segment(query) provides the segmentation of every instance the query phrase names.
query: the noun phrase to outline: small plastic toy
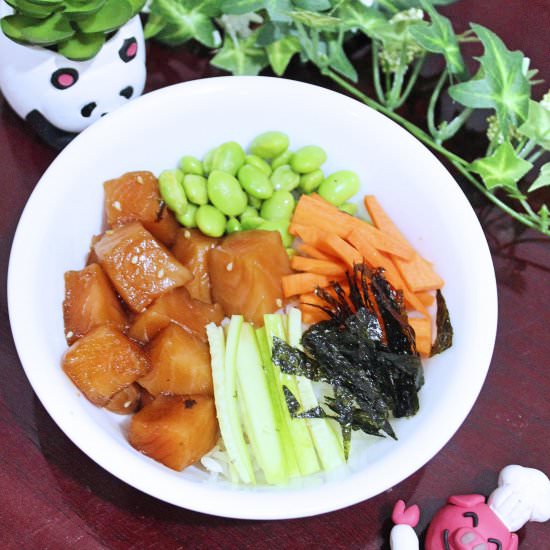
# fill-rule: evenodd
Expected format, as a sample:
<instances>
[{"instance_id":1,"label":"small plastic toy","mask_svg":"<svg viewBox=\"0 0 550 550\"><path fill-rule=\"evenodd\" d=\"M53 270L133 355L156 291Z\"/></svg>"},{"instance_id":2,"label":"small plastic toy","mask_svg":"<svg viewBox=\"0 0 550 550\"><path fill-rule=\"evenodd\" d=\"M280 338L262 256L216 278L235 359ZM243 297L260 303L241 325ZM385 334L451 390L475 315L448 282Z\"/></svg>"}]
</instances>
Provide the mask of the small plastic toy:
<instances>
[{"instance_id":1,"label":"small plastic toy","mask_svg":"<svg viewBox=\"0 0 550 550\"><path fill-rule=\"evenodd\" d=\"M475 494L448 497L447 504L437 512L428 528L425 544L425 550L518 550L518 536L513 533L530 521L544 522L550 519L550 480L544 473L538 470L517 465L509 465L500 472L498 486L486 501L484 496ZM420 513L419 507L415 505L407 508L404 501L400 500L395 504L391 519L395 525L392 529L390 537L391 550L419 550L418 538L413 528L418 524Z\"/></svg>"}]
</instances>

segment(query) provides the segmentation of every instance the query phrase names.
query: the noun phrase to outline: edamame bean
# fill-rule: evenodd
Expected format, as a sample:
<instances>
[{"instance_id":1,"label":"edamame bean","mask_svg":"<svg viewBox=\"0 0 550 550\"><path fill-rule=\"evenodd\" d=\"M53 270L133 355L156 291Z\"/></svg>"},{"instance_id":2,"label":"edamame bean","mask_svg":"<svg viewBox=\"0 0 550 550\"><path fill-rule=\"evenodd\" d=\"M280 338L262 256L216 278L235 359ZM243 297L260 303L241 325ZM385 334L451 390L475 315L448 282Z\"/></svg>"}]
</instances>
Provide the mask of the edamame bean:
<instances>
[{"instance_id":1,"label":"edamame bean","mask_svg":"<svg viewBox=\"0 0 550 550\"><path fill-rule=\"evenodd\" d=\"M265 175L270 176L272 170L269 164L265 160L258 156L250 154L246 156L245 163L253 166L264 173Z\"/></svg>"},{"instance_id":2,"label":"edamame bean","mask_svg":"<svg viewBox=\"0 0 550 550\"><path fill-rule=\"evenodd\" d=\"M274 192L272 197L263 202L261 209L261 217L268 221L277 220L289 220L292 216L295 206L295 199L289 191L283 190L279 190Z\"/></svg>"},{"instance_id":3,"label":"edamame bean","mask_svg":"<svg viewBox=\"0 0 550 550\"><path fill-rule=\"evenodd\" d=\"M294 238L288 233L288 228L290 223L289 220L266 220L257 228L261 230L274 231L278 231L280 234L282 239L283 245L287 248L291 246L293 242Z\"/></svg>"},{"instance_id":4,"label":"edamame bean","mask_svg":"<svg viewBox=\"0 0 550 550\"><path fill-rule=\"evenodd\" d=\"M264 219L258 216L247 216L241 219L241 226L243 230L247 230L256 229L260 227L265 221Z\"/></svg>"},{"instance_id":5,"label":"edamame bean","mask_svg":"<svg viewBox=\"0 0 550 550\"><path fill-rule=\"evenodd\" d=\"M273 172L271 176L271 181L272 185L275 190L284 190L291 191L299 185L300 181L300 176L292 170L291 166L287 164L277 167Z\"/></svg>"},{"instance_id":6,"label":"edamame bean","mask_svg":"<svg viewBox=\"0 0 550 550\"><path fill-rule=\"evenodd\" d=\"M266 199L272 196L273 192L273 187L267 175L252 165L245 164L238 170L238 178L240 183L246 192L250 195L260 199Z\"/></svg>"},{"instance_id":7,"label":"edamame bean","mask_svg":"<svg viewBox=\"0 0 550 550\"><path fill-rule=\"evenodd\" d=\"M179 165L181 171L185 174L193 174L201 176L205 173L201 161L197 158L193 156L188 155L181 158Z\"/></svg>"},{"instance_id":8,"label":"edamame bean","mask_svg":"<svg viewBox=\"0 0 550 550\"><path fill-rule=\"evenodd\" d=\"M237 216L243 213L247 206L247 196L242 189L237 179L228 173L218 170L213 170L208 178L207 187L208 196L211 203L223 213L229 216Z\"/></svg>"},{"instance_id":9,"label":"edamame bean","mask_svg":"<svg viewBox=\"0 0 550 550\"><path fill-rule=\"evenodd\" d=\"M227 222L226 228L226 232L229 234L241 231L242 229L241 224L237 218L233 217L231 217Z\"/></svg>"},{"instance_id":10,"label":"edamame bean","mask_svg":"<svg viewBox=\"0 0 550 550\"><path fill-rule=\"evenodd\" d=\"M287 135L281 132L275 131L268 131L255 137L250 145L250 152L264 159L271 159L283 153L289 147L289 139Z\"/></svg>"},{"instance_id":11,"label":"edamame bean","mask_svg":"<svg viewBox=\"0 0 550 550\"><path fill-rule=\"evenodd\" d=\"M262 205L262 200L259 199L250 195L248 195L248 204L253 207L257 209L260 209Z\"/></svg>"},{"instance_id":12,"label":"edamame bean","mask_svg":"<svg viewBox=\"0 0 550 550\"><path fill-rule=\"evenodd\" d=\"M327 156L325 151L320 146L310 145L301 148L294 152L290 161L290 165L295 172L302 174L310 173L320 168L320 167L326 160Z\"/></svg>"},{"instance_id":13,"label":"edamame bean","mask_svg":"<svg viewBox=\"0 0 550 550\"><path fill-rule=\"evenodd\" d=\"M202 205L208 203L207 184L207 180L202 176L194 174L185 174L183 181L183 185L188 201L197 205Z\"/></svg>"},{"instance_id":14,"label":"edamame bean","mask_svg":"<svg viewBox=\"0 0 550 550\"><path fill-rule=\"evenodd\" d=\"M355 172L347 170L341 170L329 175L321 184L318 191L319 195L329 202L337 206L341 205L358 192L360 185L359 177Z\"/></svg>"},{"instance_id":15,"label":"edamame bean","mask_svg":"<svg viewBox=\"0 0 550 550\"><path fill-rule=\"evenodd\" d=\"M208 151L203 158L202 163L204 171L205 174L209 174L212 170L212 163L214 154L217 148L215 147Z\"/></svg>"},{"instance_id":16,"label":"edamame bean","mask_svg":"<svg viewBox=\"0 0 550 550\"><path fill-rule=\"evenodd\" d=\"M164 170L159 176L158 180L160 193L162 198L168 207L173 211L179 214L184 214L187 207L188 203L185 193L180 181L179 171L173 170Z\"/></svg>"},{"instance_id":17,"label":"edamame bean","mask_svg":"<svg viewBox=\"0 0 550 550\"><path fill-rule=\"evenodd\" d=\"M340 210L347 213L351 215L355 215L357 211L357 204L353 203L345 203L339 206L339 210Z\"/></svg>"},{"instance_id":18,"label":"edamame bean","mask_svg":"<svg viewBox=\"0 0 550 550\"><path fill-rule=\"evenodd\" d=\"M323 171L320 168L311 172L304 174L300 177L300 183L299 188L305 193L309 194L316 190L321 184L325 178Z\"/></svg>"},{"instance_id":19,"label":"edamame bean","mask_svg":"<svg viewBox=\"0 0 550 550\"><path fill-rule=\"evenodd\" d=\"M292 158L293 152L287 150L280 155L273 159L271 166L272 171L279 167L280 166L287 164L289 164Z\"/></svg>"},{"instance_id":20,"label":"edamame bean","mask_svg":"<svg viewBox=\"0 0 550 550\"><path fill-rule=\"evenodd\" d=\"M242 220L244 218L248 216L259 216L259 214L258 210L254 207L250 205L248 206L247 206L244 212L240 215L240 219Z\"/></svg>"},{"instance_id":21,"label":"edamame bean","mask_svg":"<svg viewBox=\"0 0 550 550\"><path fill-rule=\"evenodd\" d=\"M241 146L237 142L232 141L221 144L213 154L212 163L212 171L217 170L223 171L235 176L242 165L244 164L246 155Z\"/></svg>"},{"instance_id":22,"label":"edamame bean","mask_svg":"<svg viewBox=\"0 0 550 550\"><path fill-rule=\"evenodd\" d=\"M186 209L184 214L180 214L176 213L175 215L178 222L182 225L187 228L193 228L197 227L196 220L196 215L198 208L196 205L189 203Z\"/></svg>"},{"instance_id":23,"label":"edamame bean","mask_svg":"<svg viewBox=\"0 0 550 550\"><path fill-rule=\"evenodd\" d=\"M199 207L196 213L196 223L201 232L212 237L220 237L224 234L226 227L226 219L223 213L213 206L207 204Z\"/></svg>"}]
</instances>

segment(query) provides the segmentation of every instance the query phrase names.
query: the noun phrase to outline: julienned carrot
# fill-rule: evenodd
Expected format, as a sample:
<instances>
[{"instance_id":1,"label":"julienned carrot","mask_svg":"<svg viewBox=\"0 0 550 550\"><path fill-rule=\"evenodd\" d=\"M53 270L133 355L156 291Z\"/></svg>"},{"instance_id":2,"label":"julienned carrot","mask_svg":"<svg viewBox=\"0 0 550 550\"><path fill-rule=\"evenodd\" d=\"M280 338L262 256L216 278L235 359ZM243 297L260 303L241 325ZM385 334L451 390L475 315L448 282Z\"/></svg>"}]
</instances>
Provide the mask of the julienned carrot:
<instances>
[{"instance_id":1,"label":"julienned carrot","mask_svg":"<svg viewBox=\"0 0 550 550\"><path fill-rule=\"evenodd\" d=\"M439 289L444 285L444 281L435 272L429 263L416 252L408 261L401 258L395 258L395 263L401 275L413 292L418 292ZM366 195L364 201L370 216L377 228L404 244L409 244L392 220L382 208L377 199L371 195Z\"/></svg>"},{"instance_id":2,"label":"julienned carrot","mask_svg":"<svg viewBox=\"0 0 550 550\"><path fill-rule=\"evenodd\" d=\"M336 235L337 234L329 233L324 239L322 243L323 249L328 249L336 256L342 260L352 269L354 265L363 261L362 255L352 246L343 239Z\"/></svg>"},{"instance_id":3,"label":"julienned carrot","mask_svg":"<svg viewBox=\"0 0 550 550\"><path fill-rule=\"evenodd\" d=\"M426 291L427 292L420 292L416 293L416 295L421 302L427 307L430 307L435 301L435 296Z\"/></svg>"},{"instance_id":4,"label":"julienned carrot","mask_svg":"<svg viewBox=\"0 0 550 550\"><path fill-rule=\"evenodd\" d=\"M283 293L285 297L289 297L313 292L318 287L324 288L330 284L334 277L329 277L313 273L299 273L282 276L282 281Z\"/></svg>"},{"instance_id":5,"label":"julienned carrot","mask_svg":"<svg viewBox=\"0 0 550 550\"><path fill-rule=\"evenodd\" d=\"M330 255L326 254L313 246L304 242L298 245L297 249L303 256L307 256L311 258L322 260L326 260L331 261L332 259Z\"/></svg>"},{"instance_id":6,"label":"julienned carrot","mask_svg":"<svg viewBox=\"0 0 550 550\"><path fill-rule=\"evenodd\" d=\"M296 255L291 260L291 267L297 271L309 272L324 275L341 277L345 276L346 269L340 264L332 261L323 260L308 258Z\"/></svg>"},{"instance_id":7,"label":"julienned carrot","mask_svg":"<svg viewBox=\"0 0 550 550\"><path fill-rule=\"evenodd\" d=\"M353 229L359 229L365 232L371 243L376 248L405 259L411 258L415 250L405 241L399 241L368 223L343 212L320 197L313 195L302 195L296 208L293 218L293 224L307 225L326 228L340 237L345 238Z\"/></svg>"},{"instance_id":8,"label":"julienned carrot","mask_svg":"<svg viewBox=\"0 0 550 550\"><path fill-rule=\"evenodd\" d=\"M395 289L402 290L405 300L410 307L425 315L429 315L424 305L412 291L410 290L397 269L391 258L375 249L364 237L361 231L352 231L348 236L348 240L359 252L370 266L374 268L378 267L382 267L385 271L386 278Z\"/></svg>"},{"instance_id":9,"label":"julienned carrot","mask_svg":"<svg viewBox=\"0 0 550 550\"><path fill-rule=\"evenodd\" d=\"M408 321L415 332L416 347L418 352L419 353L424 356L429 356L431 351L432 343L432 332L431 319L426 317L409 317Z\"/></svg>"}]
</instances>

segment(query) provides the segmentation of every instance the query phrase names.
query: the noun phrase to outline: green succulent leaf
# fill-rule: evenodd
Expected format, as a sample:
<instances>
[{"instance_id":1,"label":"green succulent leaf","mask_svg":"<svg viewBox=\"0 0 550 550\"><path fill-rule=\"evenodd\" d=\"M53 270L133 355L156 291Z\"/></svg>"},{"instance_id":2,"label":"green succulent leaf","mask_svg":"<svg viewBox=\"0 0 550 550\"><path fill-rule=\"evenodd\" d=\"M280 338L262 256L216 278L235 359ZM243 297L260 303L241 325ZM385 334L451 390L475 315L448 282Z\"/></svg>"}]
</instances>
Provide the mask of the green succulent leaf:
<instances>
[{"instance_id":1,"label":"green succulent leaf","mask_svg":"<svg viewBox=\"0 0 550 550\"><path fill-rule=\"evenodd\" d=\"M87 2L83 2L78 0L66 0L64 4L64 9L63 13L72 19L94 14L98 12L102 8L106 1L107 0L92 0Z\"/></svg>"},{"instance_id":2,"label":"green succulent leaf","mask_svg":"<svg viewBox=\"0 0 550 550\"><path fill-rule=\"evenodd\" d=\"M492 190L499 187L503 188L511 195L517 197L521 195L517 186L517 182L533 167L532 163L520 158L515 151L510 142L506 141L498 146L495 151L491 156L478 159L470 164L470 170L480 175L488 190Z\"/></svg>"},{"instance_id":3,"label":"green succulent leaf","mask_svg":"<svg viewBox=\"0 0 550 550\"><path fill-rule=\"evenodd\" d=\"M301 51L300 41L295 36L286 36L286 37L271 43L266 47L266 50L269 62L274 72L279 76L283 75L290 61L295 54Z\"/></svg>"},{"instance_id":4,"label":"green succulent leaf","mask_svg":"<svg viewBox=\"0 0 550 550\"><path fill-rule=\"evenodd\" d=\"M46 6L60 6L65 3L65 0L28 0L30 1L34 4Z\"/></svg>"},{"instance_id":5,"label":"green succulent leaf","mask_svg":"<svg viewBox=\"0 0 550 550\"><path fill-rule=\"evenodd\" d=\"M545 149L550 151L550 111L537 102L530 99L527 120L517 129L521 134L533 140Z\"/></svg>"},{"instance_id":6,"label":"green succulent leaf","mask_svg":"<svg viewBox=\"0 0 550 550\"><path fill-rule=\"evenodd\" d=\"M75 32L68 21L58 12L45 19L36 19L17 14L8 16L2 19L2 30L7 36L15 41L43 46L48 46L56 44L61 41L70 38Z\"/></svg>"},{"instance_id":7,"label":"green succulent leaf","mask_svg":"<svg viewBox=\"0 0 550 550\"><path fill-rule=\"evenodd\" d=\"M144 30L144 38L147 39L152 38L156 36L167 26L167 22L162 16L154 14L150 14L147 20Z\"/></svg>"},{"instance_id":8,"label":"green succulent leaf","mask_svg":"<svg viewBox=\"0 0 550 550\"><path fill-rule=\"evenodd\" d=\"M135 15L139 13L144 7L146 3L146 0L129 0L130 3L132 7L133 15Z\"/></svg>"},{"instance_id":9,"label":"green succulent leaf","mask_svg":"<svg viewBox=\"0 0 550 550\"><path fill-rule=\"evenodd\" d=\"M51 15L60 8L58 5L42 5L36 4L28 0L6 0L6 3L16 10L19 14L38 19L45 19Z\"/></svg>"},{"instance_id":10,"label":"green succulent leaf","mask_svg":"<svg viewBox=\"0 0 550 550\"><path fill-rule=\"evenodd\" d=\"M264 48L260 48L256 45L257 31L245 39L235 39L228 35L225 36L223 46L214 57L211 61L211 65L225 70L235 75L256 75L270 63Z\"/></svg>"},{"instance_id":11,"label":"green succulent leaf","mask_svg":"<svg viewBox=\"0 0 550 550\"><path fill-rule=\"evenodd\" d=\"M358 29L371 38L371 31L380 25L387 24L387 19L380 11L374 8L366 6L359 2L344 3L337 11L337 16L342 20L342 28L346 30Z\"/></svg>"},{"instance_id":12,"label":"green succulent leaf","mask_svg":"<svg viewBox=\"0 0 550 550\"><path fill-rule=\"evenodd\" d=\"M465 68L457 37L449 19L438 14L431 4L426 0L421 0L421 5L431 17L431 25L427 26L423 25L416 25L411 27L410 31L415 40L426 50L435 53L442 54L445 58L449 73L454 74L460 74L464 72Z\"/></svg>"},{"instance_id":13,"label":"green succulent leaf","mask_svg":"<svg viewBox=\"0 0 550 550\"><path fill-rule=\"evenodd\" d=\"M527 117L528 111L531 85L523 71L523 64L524 56L522 52L508 50L500 38L488 29L479 25L471 24L472 28L478 36L485 48L483 56L479 58L481 69L480 73L472 80L454 85L449 88L449 93L452 98L465 106L475 108L491 108L495 109L503 135L508 138L510 126L517 126Z\"/></svg>"},{"instance_id":14,"label":"green succulent leaf","mask_svg":"<svg viewBox=\"0 0 550 550\"><path fill-rule=\"evenodd\" d=\"M189 1L179 0L154 0L151 6L151 15L159 16L168 23L156 34L158 39L167 44L172 45L181 44L191 39L195 39L204 45L212 48L218 46L216 38L217 32L211 18L217 11L216 3L206 0L193 0Z\"/></svg>"},{"instance_id":15,"label":"green succulent leaf","mask_svg":"<svg viewBox=\"0 0 550 550\"><path fill-rule=\"evenodd\" d=\"M539 175L531 185L528 190L528 192L532 192L538 189L545 187L550 186L550 161L541 167Z\"/></svg>"},{"instance_id":16,"label":"green succulent leaf","mask_svg":"<svg viewBox=\"0 0 550 550\"><path fill-rule=\"evenodd\" d=\"M84 16L77 21L78 28L85 33L107 33L117 29L128 21L133 16L133 10L132 6L128 0L107 0L100 10L90 15Z\"/></svg>"},{"instance_id":17,"label":"green succulent leaf","mask_svg":"<svg viewBox=\"0 0 550 550\"><path fill-rule=\"evenodd\" d=\"M74 36L65 41L60 43L57 48L59 53L69 59L77 61L84 61L93 58L101 49L105 42L105 34L103 33L86 34L82 33L76 33Z\"/></svg>"}]
</instances>

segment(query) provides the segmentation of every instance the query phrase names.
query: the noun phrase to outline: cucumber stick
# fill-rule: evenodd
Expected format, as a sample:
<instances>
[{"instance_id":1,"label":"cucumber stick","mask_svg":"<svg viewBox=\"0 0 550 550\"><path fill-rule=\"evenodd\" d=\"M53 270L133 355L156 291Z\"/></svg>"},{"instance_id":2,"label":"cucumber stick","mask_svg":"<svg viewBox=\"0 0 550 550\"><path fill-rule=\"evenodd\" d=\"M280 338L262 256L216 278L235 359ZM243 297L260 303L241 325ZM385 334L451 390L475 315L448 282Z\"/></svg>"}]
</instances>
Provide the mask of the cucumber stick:
<instances>
[{"instance_id":1,"label":"cucumber stick","mask_svg":"<svg viewBox=\"0 0 550 550\"><path fill-rule=\"evenodd\" d=\"M285 385L298 398L298 385L294 376L283 373L271 361L271 367L275 373L279 381L279 398L284 407L284 417L289 428L296 457L301 475L308 475L316 472L321 469L315 448L307 423L299 419L293 419L290 415L286 402L282 386ZM267 314L263 316L271 355L271 349L274 336L286 341L286 334L282 316L277 314Z\"/></svg>"},{"instance_id":2,"label":"cucumber stick","mask_svg":"<svg viewBox=\"0 0 550 550\"><path fill-rule=\"evenodd\" d=\"M321 463L324 470L329 471L345 464L345 460L344 451L340 435L335 431L327 419L315 418L317 419L306 419L312 437ZM302 376L296 376L296 380L298 388L298 398L304 410L308 410L317 407L319 403L310 380ZM302 324L301 311L296 308L291 308L288 313L288 343L295 348L301 348Z\"/></svg>"},{"instance_id":3,"label":"cucumber stick","mask_svg":"<svg viewBox=\"0 0 550 550\"><path fill-rule=\"evenodd\" d=\"M245 427L257 460L265 475L268 484L284 484L288 479L286 460L277 426L277 421L262 363L255 334L251 324L243 323L240 332L236 357L239 397Z\"/></svg>"},{"instance_id":4,"label":"cucumber stick","mask_svg":"<svg viewBox=\"0 0 550 550\"><path fill-rule=\"evenodd\" d=\"M238 342L243 321L242 316L233 316L230 323L226 344L223 328L211 323L206 327L210 348L215 401L220 430L228 455L240 478L243 483L256 483L251 459L240 422L237 398L237 378L236 361Z\"/></svg>"}]
</instances>

